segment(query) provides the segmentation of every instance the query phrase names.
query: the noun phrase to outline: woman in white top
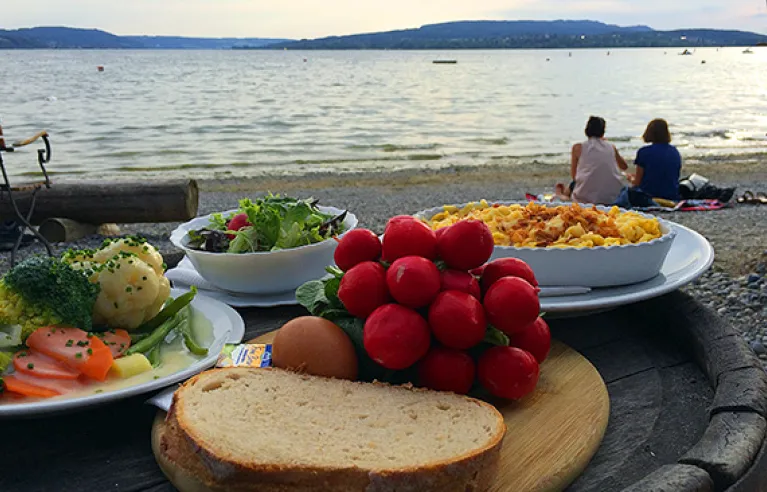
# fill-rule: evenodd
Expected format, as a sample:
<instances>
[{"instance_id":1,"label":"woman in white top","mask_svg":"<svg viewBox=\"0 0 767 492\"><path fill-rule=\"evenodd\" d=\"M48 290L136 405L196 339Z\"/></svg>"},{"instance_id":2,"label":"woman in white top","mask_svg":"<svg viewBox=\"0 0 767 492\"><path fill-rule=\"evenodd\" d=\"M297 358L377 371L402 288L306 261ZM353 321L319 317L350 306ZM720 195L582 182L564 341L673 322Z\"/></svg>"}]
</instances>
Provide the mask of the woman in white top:
<instances>
[{"instance_id":1,"label":"woman in white top","mask_svg":"<svg viewBox=\"0 0 767 492\"><path fill-rule=\"evenodd\" d=\"M588 140L574 145L571 154L571 176L573 180L568 190L564 190L564 186L558 184L557 191L559 195L570 196L575 202L595 204L610 204L614 203L624 185L620 171L628 168L626 161L621 157L616 147L604 139L606 123L603 118L591 116L588 121L585 131Z\"/></svg>"}]
</instances>

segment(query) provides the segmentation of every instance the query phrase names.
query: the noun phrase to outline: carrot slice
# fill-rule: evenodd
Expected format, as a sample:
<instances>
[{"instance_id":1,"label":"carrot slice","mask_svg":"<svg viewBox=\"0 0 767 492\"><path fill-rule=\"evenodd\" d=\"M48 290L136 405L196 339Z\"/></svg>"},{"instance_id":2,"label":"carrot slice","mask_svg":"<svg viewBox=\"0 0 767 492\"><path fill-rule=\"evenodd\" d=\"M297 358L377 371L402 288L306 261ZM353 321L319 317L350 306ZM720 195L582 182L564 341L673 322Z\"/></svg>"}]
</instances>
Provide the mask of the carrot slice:
<instances>
[{"instance_id":1,"label":"carrot slice","mask_svg":"<svg viewBox=\"0 0 767 492\"><path fill-rule=\"evenodd\" d=\"M60 393L50 389L37 386L28 383L20 380L16 375L11 375L2 377L6 391L30 397L50 398L51 397L58 396Z\"/></svg>"},{"instance_id":2,"label":"carrot slice","mask_svg":"<svg viewBox=\"0 0 767 492\"><path fill-rule=\"evenodd\" d=\"M101 339L77 328L51 326L38 329L29 336L26 342L29 347L57 360L78 371L89 378L101 381L105 380L114 359L110 350Z\"/></svg>"},{"instance_id":3,"label":"carrot slice","mask_svg":"<svg viewBox=\"0 0 767 492\"><path fill-rule=\"evenodd\" d=\"M15 370L18 372L25 373L35 377L46 378L72 380L77 379L80 374L79 372L52 358L32 350L28 349L17 352L14 356L13 362Z\"/></svg>"},{"instance_id":4,"label":"carrot slice","mask_svg":"<svg viewBox=\"0 0 767 492\"><path fill-rule=\"evenodd\" d=\"M124 355L126 350L131 346L131 338L129 333L123 329L117 329L105 332L101 337L103 341L109 348L114 358L118 358Z\"/></svg>"},{"instance_id":5,"label":"carrot slice","mask_svg":"<svg viewBox=\"0 0 767 492\"><path fill-rule=\"evenodd\" d=\"M18 381L25 384L54 391L61 395L79 390L83 390L93 386L94 383L88 380L84 377L72 380L64 379L55 379L38 377L20 372L16 372L11 375Z\"/></svg>"}]
</instances>

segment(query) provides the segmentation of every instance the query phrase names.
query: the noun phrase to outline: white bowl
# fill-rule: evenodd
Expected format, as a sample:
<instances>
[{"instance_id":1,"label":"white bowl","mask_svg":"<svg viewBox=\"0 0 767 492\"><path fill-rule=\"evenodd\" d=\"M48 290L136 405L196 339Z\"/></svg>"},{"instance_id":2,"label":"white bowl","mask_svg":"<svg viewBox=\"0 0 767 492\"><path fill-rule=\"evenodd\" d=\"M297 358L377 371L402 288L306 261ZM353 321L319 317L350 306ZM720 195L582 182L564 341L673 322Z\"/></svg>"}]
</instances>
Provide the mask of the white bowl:
<instances>
[{"instance_id":1,"label":"white bowl","mask_svg":"<svg viewBox=\"0 0 767 492\"><path fill-rule=\"evenodd\" d=\"M337 242L335 237L318 243L287 249L268 252L240 253L219 253L195 250L188 247L189 242L188 231L200 229L209 226L209 215L196 218L177 227L171 234L170 240L177 247L183 250L199 274L218 288L235 293L258 294L271 294L292 291L307 281L317 279L326 275L325 267L335 264L333 258ZM346 232L357 227L357 217L353 214L348 212L343 222ZM344 211L333 207L317 206L320 211L336 215L340 214ZM222 212L225 216L237 210Z\"/></svg>"},{"instance_id":2,"label":"white bowl","mask_svg":"<svg viewBox=\"0 0 767 492\"><path fill-rule=\"evenodd\" d=\"M514 257L526 262L532 269L540 286L565 286L606 287L633 284L647 280L658 275L676 234L666 221L651 215L633 211L644 217L657 219L660 223L661 237L642 243L613 246L554 248L495 246L491 259ZM441 206L419 212L415 215L428 219L445 209ZM524 206L529 202L493 202L503 205L519 204ZM613 207L597 206L601 210L608 210ZM467 204L455 205L461 209ZM585 208L592 205L581 204Z\"/></svg>"}]
</instances>

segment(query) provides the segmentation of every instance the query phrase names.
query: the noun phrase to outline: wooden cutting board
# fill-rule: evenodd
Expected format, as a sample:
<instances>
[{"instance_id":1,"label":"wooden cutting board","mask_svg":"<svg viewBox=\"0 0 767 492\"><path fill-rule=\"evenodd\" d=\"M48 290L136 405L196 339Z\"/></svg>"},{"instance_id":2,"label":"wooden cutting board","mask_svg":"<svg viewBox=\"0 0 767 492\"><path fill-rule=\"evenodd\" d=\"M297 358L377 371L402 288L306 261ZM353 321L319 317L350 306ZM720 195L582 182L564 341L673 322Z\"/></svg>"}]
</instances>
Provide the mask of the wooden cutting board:
<instances>
[{"instance_id":1,"label":"wooden cutting board","mask_svg":"<svg viewBox=\"0 0 767 492\"><path fill-rule=\"evenodd\" d=\"M596 369L581 355L562 343L554 341L549 356L542 366L540 379L535 392L522 400L514 402L493 402L503 415L508 429L503 443L498 478L490 492L546 492L563 490L582 473L601 443L609 419L609 398L605 384ZM152 431L152 447L160 467L176 488L183 492L209 492L210 490L167 459L159 452L159 437L163 431L165 413L161 411L155 420ZM269 343L274 336L274 332L256 338L255 343Z\"/></svg>"}]
</instances>

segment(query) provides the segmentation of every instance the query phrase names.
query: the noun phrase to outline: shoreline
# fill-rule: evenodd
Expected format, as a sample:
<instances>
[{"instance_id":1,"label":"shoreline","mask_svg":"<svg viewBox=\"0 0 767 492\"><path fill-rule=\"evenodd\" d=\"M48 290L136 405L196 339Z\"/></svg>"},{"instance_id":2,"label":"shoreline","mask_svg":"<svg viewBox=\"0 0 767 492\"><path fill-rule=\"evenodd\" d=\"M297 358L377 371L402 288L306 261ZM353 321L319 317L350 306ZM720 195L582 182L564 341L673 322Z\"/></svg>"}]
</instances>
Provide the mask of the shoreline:
<instances>
[{"instance_id":1,"label":"shoreline","mask_svg":"<svg viewBox=\"0 0 767 492\"><path fill-rule=\"evenodd\" d=\"M355 170L338 173L331 171L320 171L301 174L285 175L272 173L249 177L203 177L198 179L201 191L216 192L248 191L253 189L270 190L320 189L338 186L343 187L378 187L387 186L397 188L422 185L441 185L451 183L458 179L468 183L497 183L499 179L511 182L522 182L532 187L547 187L545 191L553 191L554 183L569 180L569 167L535 163L510 165L502 163L489 163L484 165L452 165L439 168L409 169L386 171ZM748 183L767 183L767 156L763 161L730 159L709 163L698 162L683 164L682 176L696 173L706 176L716 185L727 186L742 186Z\"/></svg>"}]
</instances>

